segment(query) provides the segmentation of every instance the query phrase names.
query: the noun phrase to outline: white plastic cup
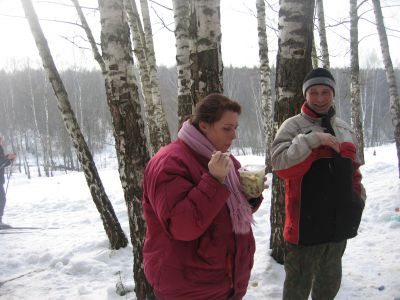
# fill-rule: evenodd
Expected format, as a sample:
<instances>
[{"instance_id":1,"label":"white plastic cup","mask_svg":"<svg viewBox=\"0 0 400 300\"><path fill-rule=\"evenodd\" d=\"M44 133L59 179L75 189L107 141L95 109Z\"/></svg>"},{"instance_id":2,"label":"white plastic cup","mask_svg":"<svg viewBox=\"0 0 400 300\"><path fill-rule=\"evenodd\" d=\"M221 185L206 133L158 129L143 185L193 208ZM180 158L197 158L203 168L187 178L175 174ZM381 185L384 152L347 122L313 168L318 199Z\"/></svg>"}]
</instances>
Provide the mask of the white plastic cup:
<instances>
[{"instance_id":1,"label":"white plastic cup","mask_svg":"<svg viewBox=\"0 0 400 300\"><path fill-rule=\"evenodd\" d=\"M241 167L238 171L239 171L242 190L246 195L253 197L257 197L261 195L264 189L264 181L265 171L266 165L249 164Z\"/></svg>"}]
</instances>

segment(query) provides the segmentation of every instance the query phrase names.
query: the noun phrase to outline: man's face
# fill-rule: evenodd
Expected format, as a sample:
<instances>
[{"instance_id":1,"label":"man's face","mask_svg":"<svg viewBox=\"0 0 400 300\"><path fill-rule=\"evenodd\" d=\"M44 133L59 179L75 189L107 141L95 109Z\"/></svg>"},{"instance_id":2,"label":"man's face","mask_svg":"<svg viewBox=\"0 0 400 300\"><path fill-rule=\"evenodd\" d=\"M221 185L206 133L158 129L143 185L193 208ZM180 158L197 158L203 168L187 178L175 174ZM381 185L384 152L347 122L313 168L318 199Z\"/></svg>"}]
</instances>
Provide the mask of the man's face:
<instances>
[{"instance_id":1,"label":"man's face","mask_svg":"<svg viewBox=\"0 0 400 300\"><path fill-rule=\"evenodd\" d=\"M306 95L306 100L310 108L312 108L315 112L323 114L327 113L330 107L332 106L333 102L333 90L329 87L325 85L314 85L316 86L312 86L307 90Z\"/></svg>"}]
</instances>

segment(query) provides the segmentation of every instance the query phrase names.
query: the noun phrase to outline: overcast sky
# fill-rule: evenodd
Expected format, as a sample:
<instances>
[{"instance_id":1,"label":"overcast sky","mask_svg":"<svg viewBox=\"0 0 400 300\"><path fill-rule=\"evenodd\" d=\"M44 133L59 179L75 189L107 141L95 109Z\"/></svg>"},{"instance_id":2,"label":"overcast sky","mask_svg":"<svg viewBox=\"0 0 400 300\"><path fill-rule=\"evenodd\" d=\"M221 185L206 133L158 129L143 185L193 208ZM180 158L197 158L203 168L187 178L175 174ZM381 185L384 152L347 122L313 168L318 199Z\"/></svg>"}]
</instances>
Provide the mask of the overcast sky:
<instances>
[{"instance_id":1,"label":"overcast sky","mask_svg":"<svg viewBox=\"0 0 400 300\"><path fill-rule=\"evenodd\" d=\"M38 16L42 19L41 24L58 68L62 69L74 66L98 67L90 50L84 49L89 45L81 38L85 33L77 26L48 20L61 20L69 22L77 22L77 15L69 0L54 0L64 5L59 5L43 0L35 0L34 5ZM222 45L223 61L225 66L258 66L259 61L255 1L243 0L221 0ZM0 36L2 40L0 51L0 69L11 69L29 64L33 66L42 65L27 22L23 17L24 14L19 0L0 0ZM158 65L171 66L175 64L175 39L172 31L174 27L172 11L155 4L149 4L155 9L151 8L156 56ZM373 10L365 13L359 23L360 53L360 65L365 66L369 65L376 66L381 60L381 52L374 22ZM328 27L327 32L329 49L331 57L331 67L345 67L350 65L349 46L349 28L348 23L340 26ZM400 7L392 7L383 10L386 26L398 31L388 31L392 60L395 67L400 67ZM348 19L349 9L349 0L342 0L328 1L324 0L324 5L327 25L335 25L341 20ZM270 64L275 66L277 45L278 41L276 32L268 30L268 36L270 55ZM98 13L88 10L84 10L89 14L87 18L98 41L100 29ZM268 8L267 15L267 25L276 28L277 12ZM81 5L92 7L97 7L97 0L80 0ZM400 5L399 0L381 0L382 6L396 3ZM158 0L158 2L172 9L171 0ZM367 3L363 7L364 12L372 9L371 4ZM169 29L165 29L158 17L162 18ZM277 10L278 0L271 3ZM79 46L74 45L72 41Z\"/></svg>"}]
</instances>

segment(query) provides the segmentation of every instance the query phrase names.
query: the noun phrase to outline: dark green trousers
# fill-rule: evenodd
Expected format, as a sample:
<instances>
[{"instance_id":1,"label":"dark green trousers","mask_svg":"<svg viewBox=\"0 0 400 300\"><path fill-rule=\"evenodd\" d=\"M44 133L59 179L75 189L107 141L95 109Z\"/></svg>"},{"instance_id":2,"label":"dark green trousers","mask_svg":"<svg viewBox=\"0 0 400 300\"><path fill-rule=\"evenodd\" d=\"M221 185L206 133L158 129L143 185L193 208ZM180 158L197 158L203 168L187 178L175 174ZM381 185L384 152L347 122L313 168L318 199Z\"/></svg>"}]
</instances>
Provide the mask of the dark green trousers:
<instances>
[{"instance_id":1,"label":"dark green trousers","mask_svg":"<svg viewBox=\"0 0 400 300\"><path fill-rule=\"evenodd\" d=\"M346 247L346 240L335 243L328 243L317 245L307 246L295 245L285 242L285 262L284 266L286 275L284 285L283 296L283 300L307 300L311 291L312 300L330 300L334 299L340 287L342 274L342 265L341 260Z\"/></svg>"}]
</instances>

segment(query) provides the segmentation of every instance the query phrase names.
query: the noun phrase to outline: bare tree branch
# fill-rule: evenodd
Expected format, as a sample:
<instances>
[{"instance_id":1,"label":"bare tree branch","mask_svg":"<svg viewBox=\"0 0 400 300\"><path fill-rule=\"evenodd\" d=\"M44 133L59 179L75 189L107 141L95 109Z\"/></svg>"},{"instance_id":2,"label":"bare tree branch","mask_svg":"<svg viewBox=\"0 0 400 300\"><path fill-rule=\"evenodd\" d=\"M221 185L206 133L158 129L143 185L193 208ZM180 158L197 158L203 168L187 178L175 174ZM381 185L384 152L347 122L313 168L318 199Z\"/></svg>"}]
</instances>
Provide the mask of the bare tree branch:
<instances>
[{"instance_id":1,"label":"bare tree branch","mask_svg":"<svg viewBox=\"0 0 400 300\"><path fill-rule=\"evenodd\" d=\"M70 7L71 8L75 7L74 6L69 4L57 2L51 1L46 1L42 0L44 1L35 1L35 3L45 3L54 5ZM98 8L92 7L81 6L82 9L94 10L98 11Z\"/></svg>"},{"instance_id":2,"label":"bare tree branch","mask_svg":"<svg viewBox=\"0 0 400 300\"><path fill-rule=\"evenodd\" d=\"M39 18L40 22L41 21L51 22L60 23L82 27L80 24L68 21L61 20L49 19L43 18ZM19 18L26 19L26 17L24 16L12 15L4 14L0 14L0 16L8 17L13 18Z\"/></svg>"},{"instance_id":3,"label":"bare tree branch","mask_svg":"<svg viewBox=\"0 0 400 300\"><path fill-rule=\"evenodd\" d=\"M168 24L165 24L164 20L159 16L156 10L152 7L153 11L163 26L164 28L173 33L175 31L169 28L169 26L175 23L172 22Z\"/></svg>"},{"instance_id":4,"label":"bare tree branch","mask_svg":"<svg viewBox=\"0 0 400 300\"><path fill-rule=\"evenodd\" d=\"M61 38L67 41L75 46L80 49L85 50L90 50L90 48L86 47L85 47L78 45L78 43L74 41L75 37L71 38L66 36L60 35ZM76 37L78 37L77 35Z\"/></svg>"},{"instance_id":5,"label":"bare tree branch","mask_svg":"<svg viewBox=\"0 0 400 300\"><path fill-rule=\"evenodd\" d=\"M101 54L97 46L97 44L90 28L88 24L78 1L79 0L71 0L77 12L82 25L81 25L85 32L92 49L93 54L95 59L98 63L103 73L107 72L106 71L105 67L105 63Z\"/></svg>"},{"instance_id":6,"label":"bare tree branch","mask_svg":"<svg viewBox=\"0 0 400 300\"><path fill-rule=\"evenodd\" d=\"M173 11L173 9L169 7L163 5L153 0L149 0L150 2L155 4L161 7L170 11Z\"/></svg>"}]
</instances>

